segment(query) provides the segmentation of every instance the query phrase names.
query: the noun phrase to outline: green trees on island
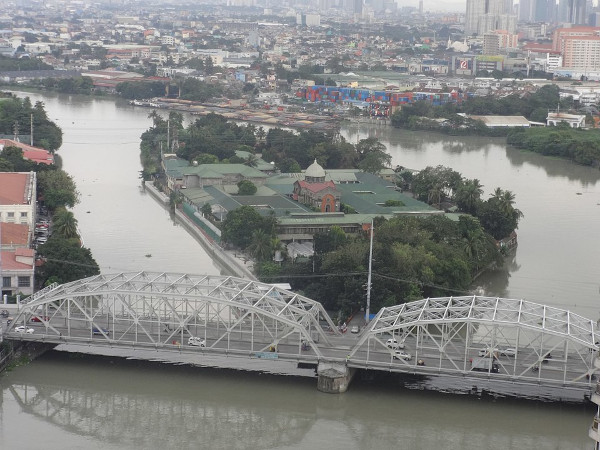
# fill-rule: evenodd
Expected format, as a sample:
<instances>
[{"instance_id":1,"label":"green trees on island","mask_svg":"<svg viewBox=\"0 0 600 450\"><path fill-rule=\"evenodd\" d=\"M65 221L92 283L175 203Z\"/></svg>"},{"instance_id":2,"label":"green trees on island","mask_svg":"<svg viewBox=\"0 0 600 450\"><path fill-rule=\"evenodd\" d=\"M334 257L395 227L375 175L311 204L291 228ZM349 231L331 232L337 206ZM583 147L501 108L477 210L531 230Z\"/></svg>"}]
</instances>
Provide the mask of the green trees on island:
<instances>
[{"instance_id":1,"label":"green trees on island","mask_svg":"<svg viewBox=\"0 0 600 450\"><path fill-rule=\"evenodd\" d=\"M522 212L514 207L515 199L514 193L497 188L489 199L482 201L483 187L478 179L463 179L461 174L447 167L441 166L433 167L429 166L412 177L411 186L416 198L420 200L439 207L442 203L455 204L461 212L467 213L479 219L485 231L498 241L505 238L518 228L518 222L523 216Z\"/></svg>"},{"instance_id":2,"label":"green trees on island","mask_svg":"<svg viewBox=\"0 0 600 450\"><path fill-rule=\"evenodd\" d=\"M179 145L176 152L179 157L198 164L219 163L241 163L254 168L258 161L257 153L261 153L263 160L274 163L275 168L283 172L296 173L307 167L316 159L325 169L350 168L359 168L370 173L377 173L390 165L391 157L387 152L385 146L375 138L363 139L355 145L349 143L343 138L332 134L309 130L296 133L278 128L272 128L266 133L252 124L240 125L229 121L223 116L212 113L197 119L186 127L177 118L182 114L170 112L167 120L154 110L149 116L153 121L153 126L142 134L141 158L145 176L159 171L161 150L166 153L171 151L171 145L176 132ZM248 156L241 158L234 153L238 151L249 152Z\"/></svg>"},{"instance_id":3,"label":"green trees on island","mask_svg":"<svg viewBox=\"0 0 600 450\"><path fill-rule=\"evenodd\" d=\"M373 257L373 286L371 297L373 310L420 298L451 295L467 292L474 278L482 268L499 261L501 256L493 238L486 232L476 218L462 215L457 222L440 215L427 218L411 217L399 217L388 220L381 218L375 221ZM267 281L288 281L294 289L298 289L308 296L322 302L327 309L340 310L345 314L356 311L364 305L366 273L368 269L369 245L369 235L346 236L341 229L333 228L326 233L314 235L315 256L308 261L285 262L276 278L262 277Z\"/></svg>"}]
</instances>

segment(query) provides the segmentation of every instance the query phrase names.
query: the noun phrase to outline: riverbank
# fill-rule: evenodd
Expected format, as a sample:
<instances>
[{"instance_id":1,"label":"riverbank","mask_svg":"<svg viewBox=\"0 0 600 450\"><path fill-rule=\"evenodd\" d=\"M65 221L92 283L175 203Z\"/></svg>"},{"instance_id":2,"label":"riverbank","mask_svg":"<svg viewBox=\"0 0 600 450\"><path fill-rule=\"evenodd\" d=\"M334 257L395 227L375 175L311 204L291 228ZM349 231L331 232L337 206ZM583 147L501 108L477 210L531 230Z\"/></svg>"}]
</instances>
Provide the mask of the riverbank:
<instances>
[{"instance_id":1,"label":"riverbank","mask_svg":"<svg viewBox=\"0 0 600 450\"><path fill-rule=\"evenodd\" d=\"M252 260L238 260L237 253L226 250L222 248L199 228L180 210L176 208L175 216L186 231L200 243L209 256L218 262L218 264L235 276L252 280L257 280L252 271ZM169 202L169 198L153 186L151 182L143 182L143 186L149 194L165 208L168 208Z\"/></svg>"},{"instance_id":2,"label":"riverbank","mask_svg":"<svg viewBox=\"0 0 600 450\"><path fill-rule=\"evenodd\" d=\"M218 104L204 103L187 100L164 98L149 100L134 100L129 103L135 106L181 112L199 116L205 116L209 114L219 114L230 120L264 124L274 126L325 131L339 129L339 122L337 118L307 113L286 111L283 106L275 108L267 107L263 109L251 109L245 103L238 106L233 106L229 104Z\"/></svg>"}]
</instances>

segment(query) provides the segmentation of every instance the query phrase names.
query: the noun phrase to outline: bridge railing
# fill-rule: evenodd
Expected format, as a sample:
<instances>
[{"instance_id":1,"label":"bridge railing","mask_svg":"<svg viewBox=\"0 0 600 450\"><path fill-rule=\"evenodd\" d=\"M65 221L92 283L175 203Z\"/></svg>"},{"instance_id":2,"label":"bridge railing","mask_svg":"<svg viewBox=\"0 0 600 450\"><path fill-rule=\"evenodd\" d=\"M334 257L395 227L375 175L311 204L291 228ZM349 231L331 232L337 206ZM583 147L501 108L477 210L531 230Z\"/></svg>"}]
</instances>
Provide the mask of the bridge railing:
<instances>
[{"instance_id":1,"label":"bridge railing","mask_svg":"<svg viewBox=\"0 0 600 450\"><path fill-rule=\"evenodd\" d=\"M54 282L24 299L20 301L21 304L25 304L30 303L45 294L53 290L59 286L58 283Z\"/></svg>"}]
</instances>

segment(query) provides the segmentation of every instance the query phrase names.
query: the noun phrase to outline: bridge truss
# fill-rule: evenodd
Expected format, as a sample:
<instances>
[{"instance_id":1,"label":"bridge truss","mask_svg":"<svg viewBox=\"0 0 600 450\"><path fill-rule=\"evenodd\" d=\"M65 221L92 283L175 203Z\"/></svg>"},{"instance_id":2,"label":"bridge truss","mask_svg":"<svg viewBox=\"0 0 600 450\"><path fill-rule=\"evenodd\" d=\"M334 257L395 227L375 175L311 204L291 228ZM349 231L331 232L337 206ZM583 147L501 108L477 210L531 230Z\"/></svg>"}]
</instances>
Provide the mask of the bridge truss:
<instances>
[{"instance_id":1,"label":"bridge truss","mask_svg":"<svg viewBox=\"0 0 600 450\"><path fill-rule=\"evenodd\" d=\"M324 321L331 330L337 330L320 303L268 284L233 277L145 272L95 276L58 286L52 286L24 301L24 305L7 330L8 336L16 336L15 328L22 325L33 330L33 334L20 333L22 338L60 343L64 342L127 347L181 349L200 352L215 352L248 356L269 357L269 353L277 353L278 357L300 355L305 359L322 357L318 342L329 343L320 321Z\"/></svg>"},{"instance_id":2,"label":"bridge truss","mask_svg":"<svg viewBox=\"0 0 600 450\"><path fill-rule=\"evenodd\" d=\"M348 357L348 364L357 367L369 367L401 372L424 373L441 373L492 377L509 381L519 380L564 386L591 386L596 375L594 361L598 351L597 327L595 322L565 310L521 300L476 296L430 298L382 309L365 331Z\"/></svg>"}]
</instances>

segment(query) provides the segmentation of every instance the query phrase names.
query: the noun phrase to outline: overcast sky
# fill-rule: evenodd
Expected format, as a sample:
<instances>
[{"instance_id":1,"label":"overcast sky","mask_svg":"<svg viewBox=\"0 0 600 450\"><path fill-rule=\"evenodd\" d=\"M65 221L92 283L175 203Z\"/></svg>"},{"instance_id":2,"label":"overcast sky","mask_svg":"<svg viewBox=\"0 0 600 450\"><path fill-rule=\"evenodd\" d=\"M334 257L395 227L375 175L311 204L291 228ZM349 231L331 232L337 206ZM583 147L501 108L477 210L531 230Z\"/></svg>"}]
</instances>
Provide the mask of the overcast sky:
<instances>
[{"instance_id":1,"label":"overcast sky","mask_svg":"<svg viewBox=\"0 0 600 450\"><path fill-rule=\"evenodd\" d=\"M466 0L423 0L424 10L427 11L449 11L466 12ZM397 4L401 7L402 6L411 6L418 7L419 0L396 0Z\"/></svg>"}]
</instances>

